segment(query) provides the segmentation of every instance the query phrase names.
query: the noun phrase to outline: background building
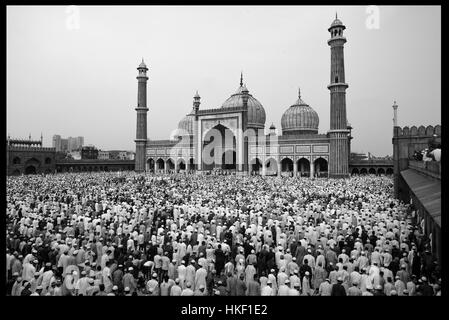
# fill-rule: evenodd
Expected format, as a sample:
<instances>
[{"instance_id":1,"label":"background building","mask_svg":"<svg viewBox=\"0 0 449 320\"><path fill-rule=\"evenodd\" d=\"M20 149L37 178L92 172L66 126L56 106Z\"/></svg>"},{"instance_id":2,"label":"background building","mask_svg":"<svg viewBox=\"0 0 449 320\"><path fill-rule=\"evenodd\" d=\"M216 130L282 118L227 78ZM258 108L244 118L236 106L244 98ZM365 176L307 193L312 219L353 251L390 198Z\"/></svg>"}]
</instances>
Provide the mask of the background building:
<instances>
[{"instance_id":1,"label":"background building","mask_svg":"<svg viewBox=\"0 0 449 320\"><path fill-rule=\"evenodd\" d=\"M81 159L98 159L98 152L99 152L97 148L94 147L96 146L90 145L88 146L83 146L81 149Z\"/></svg>"},{"instance_id":2,"label":"background building","mask_svg":"<svg viewBox=\"0 0 449 320\"><path fill-rule=\"evenodd\" d=\"M12 139L8 136L7 143L7 174L10 175L30 174L53 173L55 170L55 161L56 153L55 148L46 148L42 146L42 135L40 140L32 140L30 135L29 139Z\"/></svg>"},{"instance_id":3,"label":"background building","mask_svg":"<svg viewBox=\"0 0 449 320\"><path fill-rule=\"evenodd\" d=\"M198 93L194 96L193 107L190 113L179 122L178 127L180 133L174 140L147 140L147 112L146 89L148 68L143 61L138 68L138 87L136 145L136 171L192 170L205 171L217 169L233 170L238 174L256 174L316 176L349 177L349 161L351 134L351 127L347 121L345 91L348 86L345 81L343 50L346 39L343 35L346 26L336 17L329 28L330 38L328 42L331 55L330 100L331 124L329 133L318 133L319 117L315 110L305 102L299 91L297 99L292 105L286 108L281 120L282 134L277 136L274 126L270 127L270 135L265 135L266 113L261 103L249 93L242 76L237 91L226 100L220 108L200 110L200 97ZM214 130L224 135L230 132L232 137L223 140L219 148L213 149L213 163L203 161L209 152L207 146L213 139ZM255 142L239 133L247 133L250 129L254 132Z\"/></svg>"},{"instance_id":4,"label":"background building","mask_svg":"<svg viewBox=\"0 0 449 320\"><path fill-rule=\"evenodd\" d=\"M59 135L54 135L52 141L52 145L54 149L58 152L70 152L76 150L81 150L81 149L84 144L84 137L80 136L76 137L61 138L61 136Z\"/></svg>"},{"instance_id":5,"label":"background building","mask_svg":"<svg viewBox=\"0 0 449 320\"><path fill-rule=\"evenodd\" d=\"M109 151L99 150L98 153L98 159L101 160L109 160L110 158L110 153Z\"/></svg>"}]
</instances>

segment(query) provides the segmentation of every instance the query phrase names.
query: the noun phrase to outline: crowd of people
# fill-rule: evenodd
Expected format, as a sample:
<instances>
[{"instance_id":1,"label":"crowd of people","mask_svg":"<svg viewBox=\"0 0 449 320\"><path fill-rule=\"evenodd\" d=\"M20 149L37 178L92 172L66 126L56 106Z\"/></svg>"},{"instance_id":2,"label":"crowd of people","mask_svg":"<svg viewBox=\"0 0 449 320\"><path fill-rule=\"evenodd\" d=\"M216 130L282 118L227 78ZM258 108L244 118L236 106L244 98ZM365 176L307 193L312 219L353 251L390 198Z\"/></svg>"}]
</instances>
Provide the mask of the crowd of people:
<instances>
[{"instance_id":1,"label":"crowd of people","mask_svg":"<svg viewBox=\"0 0 449 320\"><path fill-rule=\"evenodd\" d=\"M392 197L392 177L380 176L356 176L346 179L213 175L151 174L96 172L92 173L68 173L11 177L7 178L6 294L14 296L92 296L96 295L201 296L281 296L285 295L320 296L370 296L374 295L399 296L432 296L441 294L441 269L432 254L432 242L423 232L412 207Z\"/></svg>"}]
</instances>

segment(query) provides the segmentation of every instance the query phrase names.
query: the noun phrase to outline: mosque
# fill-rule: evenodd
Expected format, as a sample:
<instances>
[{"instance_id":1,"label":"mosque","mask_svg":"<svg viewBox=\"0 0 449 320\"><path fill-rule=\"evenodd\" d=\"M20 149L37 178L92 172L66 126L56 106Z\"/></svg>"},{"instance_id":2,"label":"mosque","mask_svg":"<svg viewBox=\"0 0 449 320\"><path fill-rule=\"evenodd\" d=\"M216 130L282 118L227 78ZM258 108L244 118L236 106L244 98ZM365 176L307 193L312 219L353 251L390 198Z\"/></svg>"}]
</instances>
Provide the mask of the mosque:
<instances>
[{"instance_id":1,"label":"mosque","mask_svg":"<svg viewBox=\"0 0 449 320\"><path fill-rule=\"evenodd\" d=\"M220 108L208 109L200 109L201 99L197 91L193 99L193 109L179 122L176 136L169 140L152 140L147 138L147 73L148 69L144 61L138 66L138 104L135 109L137 113L135 170L139 172L148 171L180 171L187 170L199 173L210 172L218 169L232 171L237 174L290 175L306 177L329 177L336 178L349 176L349 163L351 136L351 127L347 121L346 106L346 90L349 86L345 81L344 58L344 46L346 39L343 34L346 26L336 17L329 28L330 38L327 42L330 47L331 57L330 84L327 86L330 92L330 130L326 133L319 133L319 117L316 111L304 101L299 91L295 102L285 110L281 120L281 133L277 134L274 125L270 126L266 135L266 113L263 106L249 91L244 83L242 75L236 92L225 101Z\"/></svg>"}]
</instances>

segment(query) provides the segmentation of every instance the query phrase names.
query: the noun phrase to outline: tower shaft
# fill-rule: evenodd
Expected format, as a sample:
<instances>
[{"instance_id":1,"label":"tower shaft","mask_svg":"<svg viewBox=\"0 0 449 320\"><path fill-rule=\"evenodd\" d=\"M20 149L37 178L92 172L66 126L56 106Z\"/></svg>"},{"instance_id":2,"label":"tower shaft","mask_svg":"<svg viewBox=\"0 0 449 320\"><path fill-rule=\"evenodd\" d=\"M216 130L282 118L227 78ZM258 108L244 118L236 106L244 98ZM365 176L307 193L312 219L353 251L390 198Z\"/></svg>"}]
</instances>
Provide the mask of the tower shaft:
<instances>
[{"instance_id":1,"label":"tower shaft","mask_svg":"<svg viewBox=\"0 0 449 320\"><path fill-rule=\"evenodd\" d=\"M345 82L344 57L344 46L346 39L343 35L343 31L345 27L337 18L329 29L332 38L328 40L331 51L331 63L330 84L327 86L330 91L330 129L329 133L330 143L329 176L336 178L349 176L349 133L346 112L346 90L348 86Z\"/></svg>"},{"instance_id":2,"label":"tower shaft","mask_svg":"<svg viewBox=\"0 0 449 320\"><path fill-rule=\"evenodd\" d=\"M147 137L147 114L148 110L147 105L147 84L148 78L146 72L148 69L142 59L142 62L137 69L139 73L137 77L138 82L137 105L135 109L137 113L136 132L136 137L135 141L136 145L135 168L135 172L141 172L145 171L145 160Z\"/></svg>"}]
</instances>

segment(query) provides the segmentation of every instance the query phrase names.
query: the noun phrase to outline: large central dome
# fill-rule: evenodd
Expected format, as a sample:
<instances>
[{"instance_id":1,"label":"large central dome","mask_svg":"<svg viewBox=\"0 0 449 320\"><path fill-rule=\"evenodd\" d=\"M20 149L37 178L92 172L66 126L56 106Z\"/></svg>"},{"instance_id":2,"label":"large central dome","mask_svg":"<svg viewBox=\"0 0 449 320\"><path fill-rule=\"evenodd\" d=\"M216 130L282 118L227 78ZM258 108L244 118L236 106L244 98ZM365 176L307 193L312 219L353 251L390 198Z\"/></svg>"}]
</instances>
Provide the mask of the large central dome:
<instances>
[{"instance_id":1,"label":"large central dome","mask_svg":"<svg viewBox=\"0 0 449 320\"><path fill-rule=\"evenodd\" d=\"M245 91L248 96L247 106L248 108L248 113L247 126L250 128L264 128L266 119L265 111L261 103L249 93L241 78L240 85L236 93L232 95L223 103L222 108L237 107L243 107L243 98Z\"/></svg>"},{"instance_id":2,"label":"large central dome","mask_svg":"<svg viewBox=\"0 0 449 320\"><path fill-rule=\"evenodd\" d=\"M281 121L282 131L283 135L300 134L314 134L318 133L319 118L317 113L307 104L302 100L299 91L299 96L297 101L285 111L282 117Z\"/></svg>"}]
</instances>

